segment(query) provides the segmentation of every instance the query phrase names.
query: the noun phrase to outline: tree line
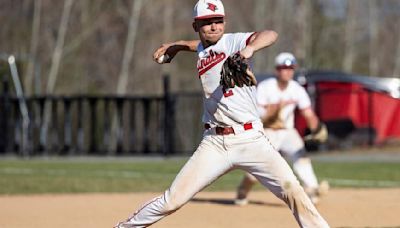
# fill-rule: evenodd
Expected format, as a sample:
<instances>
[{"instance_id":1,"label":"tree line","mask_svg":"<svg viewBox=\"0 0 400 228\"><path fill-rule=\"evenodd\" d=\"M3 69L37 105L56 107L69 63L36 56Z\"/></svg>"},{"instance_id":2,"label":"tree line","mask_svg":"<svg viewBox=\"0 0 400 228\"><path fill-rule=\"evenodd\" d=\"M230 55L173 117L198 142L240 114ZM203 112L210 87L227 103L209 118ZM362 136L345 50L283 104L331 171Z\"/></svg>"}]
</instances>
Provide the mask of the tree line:
<instances>
[{"instance_id":1,"label":"tree line","mask_svg":"<svg viewBox=\"0 0 400 228\"><path fill-rule=\"evenodd\" d=\"M171 85L174 91L200 91L200 86L196 72L195 55L188 53L180 54L171 64L162 66L153 62L151 58L153 52L161 43L181 39L197 39L196 33L191 28L192 10L196 0L62 0L58 1L44 0L6 0L0 2L0 55L3 68L6 57L11 54L16 55L25 93L29 95L52 94L127 94L131 95L160 94L163 89L161 75L166 74L172 75ZM336 70L357 74L384 77L400 77L400 28L397 23L400 19L400 1L393 0L225 0L227 32L252 31L271 28L279 33L279 41L272 47L257 53L254 60L254 73L274 72L273 62L275 55L282 51L290 51L296 55L301 67L308 69L319 69Z\"/></svg>"}]
</instances>

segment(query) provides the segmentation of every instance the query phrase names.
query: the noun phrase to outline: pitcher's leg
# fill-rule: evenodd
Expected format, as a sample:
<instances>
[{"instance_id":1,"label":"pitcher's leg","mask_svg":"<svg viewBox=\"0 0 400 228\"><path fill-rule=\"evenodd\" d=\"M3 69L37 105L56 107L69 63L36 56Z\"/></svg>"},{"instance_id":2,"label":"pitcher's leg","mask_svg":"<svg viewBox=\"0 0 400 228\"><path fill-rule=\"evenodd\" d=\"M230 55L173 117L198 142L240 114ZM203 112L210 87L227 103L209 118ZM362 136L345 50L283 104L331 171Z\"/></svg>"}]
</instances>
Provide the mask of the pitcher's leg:
<instances>
[{"instance_id":1,"label":"pitcher's leg","mask_svg":"<svg viewBox=\"0 0 400 228\"><path fill-rule=\"evenodd\" d=\"M155 198L144 205L129 218L125 222L121 222L117 227L146 227L151 225L168 215L176 211L191 199L194 195L214 181L223 174L230 168L230 164L223 153L211 142L203 139L203 140L199 147L193 155L181 170L177 176L169 189L165 191L163 195Z\"/></svg>"},{"instance_id":2,"label":"pitcher's leg","mask_svg":"<svg viewBox=\"0 0 400 228\"><path fill-rule=\"evenodd\" d=\"M312 166L311 159L307 156L307 152L304 146L304 143L301 137L295 129L288 131L288 136L286 140L285 146L282 147L284 153L292 162L293 166L293 170L297 175L300 181L306 192L314 204L318 203L319 197L319 186L317 178Z\"/></svg>"},{"instance_id":3,"label":"pitcher's leg","mask_svg":"<svg viewBox=\"0 0 400 228\"><path fill-rule=\"evenodd\" d=\"M246 172L237 190L237 196L235 202L236 205L238 205L242 206L247 204L248 202L247 196L251 189L257 181L257 179L252 175Z\"/></svg>"},{"instance_id":4,"label":"pitcher's leg","mask_svg":"<svg viewBox=\"0 0 400 228\"><path fill-rule=\"evenodd\" d=\"M330 227L322 217L306 194L293 172L287 163L277 151L273 150L271 146L266 145L264 146L260 145L258 148L265 150L255 156L262 157L257 165L248 167L250 172L265 186L278 197L286 203L292 211L300 227L306 227L310 228L319 227L317 228L326 227Z\"/></svg>"},{"instance_id":5,"label":"pitcher's leg","mask_svg":"<svg viewBox=\"0 0 400 228\"><path fill-rule=\"evenodd\" d=\"M253 186L256 184L257 180L254 176L248 173L246 173L243 178L238 187L237 188L237 193L236 198L234 202L236 205L243 206L248 204L248 200L247 197ZM280 146L284 140L285 136L282 132L283 131L279 131L272 129L266 129L268 128L264 129L264 134L263 139L266 136L269 142L275 148L280 148Z\"/></svg>"}]
</instances>

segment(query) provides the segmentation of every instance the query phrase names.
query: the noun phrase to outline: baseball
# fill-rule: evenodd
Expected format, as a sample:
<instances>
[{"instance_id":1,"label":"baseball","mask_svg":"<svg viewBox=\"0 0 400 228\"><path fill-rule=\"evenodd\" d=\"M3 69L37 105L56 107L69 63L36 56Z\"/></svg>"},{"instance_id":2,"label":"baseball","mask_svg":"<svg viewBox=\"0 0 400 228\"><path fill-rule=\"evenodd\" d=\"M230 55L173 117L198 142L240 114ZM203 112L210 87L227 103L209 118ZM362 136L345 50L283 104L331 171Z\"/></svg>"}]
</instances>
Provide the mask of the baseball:
<instances>
[{"instance_id":1,"label":"baseball","mask_svg":"<svg viewBox=\"0 0 400 228\"><path fill-rule=\"evenodd\" d=\"M165 62L168 58L169 57L165 55L161 55L158 59L157 57L157 62L160 64L165 63Z\"/></svg>"}]
</instances>

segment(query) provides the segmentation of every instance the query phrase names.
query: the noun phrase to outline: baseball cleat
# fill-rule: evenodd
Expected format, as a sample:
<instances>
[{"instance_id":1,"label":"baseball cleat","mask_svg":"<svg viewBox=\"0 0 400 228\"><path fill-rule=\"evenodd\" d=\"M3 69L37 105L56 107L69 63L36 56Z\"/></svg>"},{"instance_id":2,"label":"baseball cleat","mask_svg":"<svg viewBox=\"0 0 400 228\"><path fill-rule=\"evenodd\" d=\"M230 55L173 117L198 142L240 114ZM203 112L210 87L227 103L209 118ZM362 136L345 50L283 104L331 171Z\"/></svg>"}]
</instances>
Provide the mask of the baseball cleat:
<instances>
[{"instance_id":1,"label":"baseball cleat","mask_svg":"<svg viewBox=\"0 0 400 228\"><path fill-rule=\"evenodd\" d=\"M321 181L318 187L318 195L321 196L327 195L329 191L330 187L329 182L325 180Z\"/></svg>"},{"instance_id":2,"label":"baseball cleat","mask_svg":"<svg viewBox=\"0 0 400 228\"><path fill-rule=\"evenodd\" d=\"M248 199L246 198L242 198L244 199L236 199L234 202L235 205L240 206L244 206L248 204Z\"/></svg>"},{"instance_id":3,"label":"baseball cleat","mask_svg":"<svg viewBox=\"0 0 400 228\"><path fill-rule=\"evenodd\" d=\"M305 190L308 196L314 205L318 204L320 200L320 197L326 195L328 192L330 187L328 182L326 180L322 180L324 181L321 181L318 187L319 188L305 189Z\"/></svg>"}]
</instances>

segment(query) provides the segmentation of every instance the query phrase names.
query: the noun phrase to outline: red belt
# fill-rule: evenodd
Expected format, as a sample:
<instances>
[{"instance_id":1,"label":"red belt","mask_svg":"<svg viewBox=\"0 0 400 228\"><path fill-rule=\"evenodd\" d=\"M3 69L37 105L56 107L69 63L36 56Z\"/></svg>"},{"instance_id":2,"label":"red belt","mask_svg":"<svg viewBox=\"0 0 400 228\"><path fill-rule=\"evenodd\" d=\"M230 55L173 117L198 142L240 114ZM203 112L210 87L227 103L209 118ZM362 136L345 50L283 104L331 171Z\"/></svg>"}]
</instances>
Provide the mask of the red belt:
<instances>
[{"instance_id":1,"label":"red belt","mask_svg":"<svg viewBox=\"0 0 400 228\"><path fill-rule=\"evenodd\" d=\"M231 127L223 127L217 126L216 128L215 126L216 134L219 135L224 135L233 134L235 133L233 128ZM253 129L252 123L245 123L243 126L243 127L245 131L248 130ZM210 129L211 127L211 125L210 124L206 124L204 125L205 129Z\"/></svg>"}]
</instances>

